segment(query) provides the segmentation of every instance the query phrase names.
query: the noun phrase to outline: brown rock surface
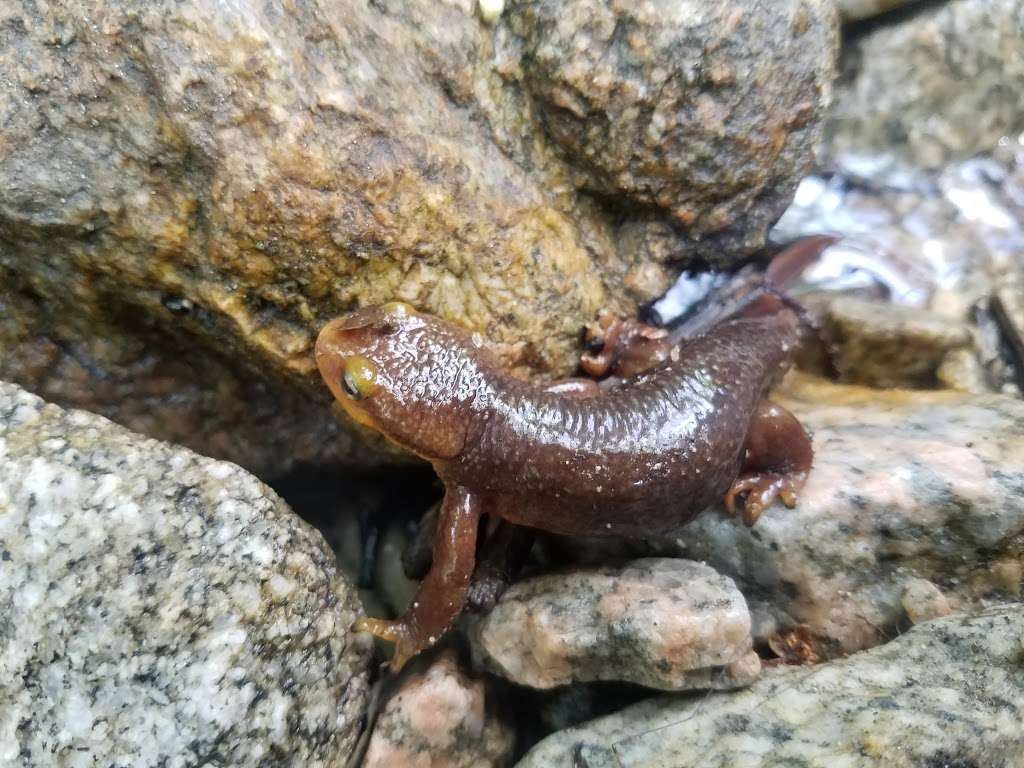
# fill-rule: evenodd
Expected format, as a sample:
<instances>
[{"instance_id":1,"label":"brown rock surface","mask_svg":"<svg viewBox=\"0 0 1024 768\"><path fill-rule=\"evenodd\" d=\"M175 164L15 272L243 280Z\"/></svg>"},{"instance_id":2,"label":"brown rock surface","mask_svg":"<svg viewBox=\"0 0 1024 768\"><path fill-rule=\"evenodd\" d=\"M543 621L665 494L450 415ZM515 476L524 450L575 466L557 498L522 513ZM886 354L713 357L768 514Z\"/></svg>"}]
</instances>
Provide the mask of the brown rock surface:
<instances>
[{"instance_id":1,"label":"brown rock surface","mask_svg":"<svg viewBox=\"0 0 1024 768\"><path fill-rule=\"evenodd\" d=\"M524 83L523 44L543 50L546 27L523 39L515 30L532 11L529 2L510 6L494 28L481 22L469 0L382 6L335 0L315 6L197 1L136 3L125 0L97 6L79 2L4 5L0 19L0 303L18 308L3 330L0 374L43 393L270 474L303 460L350 459L365 463L376 457L348 435L335 439L309 353L315 333L328 318L356 305L400 298L482 332L520 372L552 375L569 371L578 328L604 304L626 312L666 285L670 275L647 251L616 249L617 215L576 192L579 174L550 142ZM716 226L754 234L733 250L745 251L793 187L795 169L806 164L820 104L833 62L808 56L806 89L765 85L790 78L790 69L756 68L757 78L783 104L772 125L800 115L794 134L778 131L784 168L769 163L735 177L757 178L764 209L733 184L715 185ZM810 3L785 3L794 15L787 27L762 3L747 2L737 30L764 17L778 47L830 52L835 31ZM646 9L644 28L655 54L687 21ZM743 75L734 107L749 117L763 106ZM617 205L646 204L644 185L623 184ZM703 173L716 176L732 143L702 145L718 157ZM668 159L656 168L670 186L679 167ZM758 155L757 142L734 162L745 167Z\"/></svg>"}]
</instances>

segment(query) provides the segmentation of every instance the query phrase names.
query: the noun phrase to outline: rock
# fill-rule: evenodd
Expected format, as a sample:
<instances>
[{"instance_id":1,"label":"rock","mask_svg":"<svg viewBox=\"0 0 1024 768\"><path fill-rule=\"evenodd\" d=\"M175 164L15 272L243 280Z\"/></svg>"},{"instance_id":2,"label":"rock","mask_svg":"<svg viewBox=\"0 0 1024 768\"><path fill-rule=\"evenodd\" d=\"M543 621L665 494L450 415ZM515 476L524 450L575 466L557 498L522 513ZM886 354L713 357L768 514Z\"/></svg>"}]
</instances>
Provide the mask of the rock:
<instances>
[{"instance_id":1,"label":"rock","mask_svg":"<svg viewBox=\"0 0 1024 768\"><path fill-rule=\"evenodd\" d=\"M523 3L497 17L494 3L413 1L392 7L341 0L328 6L202 1L74 2L5 5L0 15L0 304L21 307L4 332L0 374L52 398L96 411L155 436L174 439L274 477L301 464L380 463L387 454L347 421L326 420L329 399L313 368L312 342L325 321L357 305L402 299L480 332L518 373L554 377L573 368L579 330L603 305L626 314L667 286L676 267L617 250L618 200L607 206L576 190L576 170L549 137L525 86L524 39L511 29L528 9ZM717 224L754 232L781 211L815 135L832 61L813 58L831 51L835 31L820 21L822 0L805 1L788 26L764 3L734 19L740 31L762 19L771 27L780 83L760 82L715 66L714 77L734 78L751 94L735 106L746 121L761 108L763 92L779 110L741 135L754 149L765 142L762 124L779 143L767 148L778 163L746 174L750 153L736 157L731 188L702 184L733 218ZM686 19L648 13L641 29L655 55ZM760 48L743 53L731 37L725 55L764 78L771 73ZM537 27L529 35L531 50L546 50L565 30ZM807 79L794 89L788 62L800 61ZM707 104L701 123L720 120L721 100ZM689 190L696 174L689 169L681 182ZM692 155L691 141L672 148Z\"/></svg>"},{"instance_id":2,"label":"rock","mask_svg":"<svg viewBox=\"0 0 1024 768\"><path fill-rule=\"evenodd\" d=\"M235 466L135 435L98 416L51 406L12 385L0 384L0 697L0 764L155 766L207 764L259 767L282 760L309 766L337 765L345 761L356 739L366 699L368 646L348 630L360 610L353 589L336 572L333 555L317 533L293 514L266 486Z\"/></svg>"},{"instance_id":3,"label":"rock","mask_svg":"<svg viewBox=\"0 0 1024 768\"><path fill-rule=\"evenodd\" d=\"M795 510L773 505L751 529L711 510L695 520L677 542L682 556L704 560L719 572L733 578L750 603L755 639L767 641L778 631L802 625L834 652L850 652L882 643L904 626L903 588L910 578L925 579L939 587L953 608L961 609L1009 597L1021 587L994 573L992 563L1019 558L1024 517L1024 402L999 395L973 396L950 392L882 391L830 384L792 375L778 397L813 433L815 463Z\"/></svg>"},{"instance_id":4,"label":"rock","mask_svg":"<svg viewBox=\"0 0 1024 768\"><path fill-rule=\"evenodd\" d=\"M474 649L488 668L518 684L545 689L576 682L618 680L666 690L736 688L750 683L761 672L758 657L751 651L750 618L745 601L732 582L699 563L667 558L648 558L622 566L537 576L512 585L472 631Z\"/></svg>"},{"instance_id":5,"label":"rock","mask_svg":"<svg viewBox=\"0 0 1024 768\"><path fill-rule=\"evenodd\" d=\"M836 165L852 173L873 175L880 169L911 167L937 169L992 147L1001 137L1024 129L1024 113L1019 95L1024 88L1024 3L1019 0L960 0L933 4L895 24L882 26L850 42L844 54L843 76L837 86L836 101L826 124L826 165Z\"/></svg>"},{"instance_id":6,"label":"rock","mask_svg":"<svg viewBox=\"0 0 1024 768\"><path fill-rule=\"evenodd\" d=\"M833 363L842 380L878 387L907 387L934 388L938 383L938 373L950 352L972 348L971 328L966 324L925 310L843 296L831 302L824 317L823 330L830 343Z\"/></svg>"},{"instance_id":7,"label":"rock","mask_svg":"<svg viewBox=\"0 0 1024 768\"><path fill-rule=\"evenodd\" d=\"M841 174L809 177L801 183L793 205L778 223L772 235L782 241L826 231L842 237L806 273L801 300L807 303L809 291L858 291L893 304L931 312L972 328L973 345L948 351L935 372L937 383L970 392L998 391L1017 395L1024 381L1014 367L1015 357L1024 360L1024 352L1008 355L1008 350L1023 349L1024 313L1018 312L1020 322L1014 323L1003 311L1022 293L1015 286L1024 285L1019 256L1024 246L1024 134L1005 138L979 156L949 166L937 172L917 170L890 177L881 171L865 180Z\"/></svg>"},{"instance_id":8,"label":"rock","mask_svg":"<svg viewBox=\"0 0 1024 768\"><path fill-rule=\"evenodd\" d=\"M1024 713L1024 676L1020 675L1024 642L1024 606L1015 605L992 609L974 617L951 617L919 625L883 647L811 668L781 668L772 671L745 691L694 697L661 697L631 707L609 717L552 735L533 748L516 768L620 768L704 768L792 766L824 766L850 768L919 768L925 766L971 766L999 768L1024 764L1024 739L1020 726Z\"/></svg>"},{"instance_id":9,"label":"rock","mask_svg":"<svg viewBox=\"0 0 1024 768\"><path fill-rule=\"evenodd\" d=\"M498 710L494 690L483 680L470 677L460 670L454 654L446 651L424 671L405 678L384 707L376 723L363 765L367 768L488 768L510 765L515 740L513 729Z\"/></svg>"},{"instance_id":10,"label":"rock","mask_svg":"<svg viewBox=\"0 0 1024 768\"><path fill-rule=\"evenodd\" d=\"M848 22L866 19L911 3L915 0L837 0L836 4L843 20Z\"/></svg>"},{"instance_id":11,"label":"rock","mask_svg":"<svg viewBox=\"0 0 1024 768\"><path fill-rule=\"evenodd\" d=\"M655 209L659 216L643 222L680 255L726 264L764 244L766 232L786 207L798 180L809 170L819 133L820 114L829 101L838 47L838 26L831 1L783 0L773 3L739 0L713 3L605 2L598 0L535 0L518 4L511 27L524 37L523 68L527 85L540 102L547 128L579 174L579 185L605 198L631 200L640 210Z\"/></svg>"},{"instance_id":12,"label":"rock","mask_svg":"<svg viewBox=\"0 0 1024 768\"><path fill-rule=\"evenodd\" d=\"M924 579L911 579L905 584L901 597L901 605L912 623L916 624L949 615L951 611L948 601L936 585Z\"/></svg>"}]
</instances>

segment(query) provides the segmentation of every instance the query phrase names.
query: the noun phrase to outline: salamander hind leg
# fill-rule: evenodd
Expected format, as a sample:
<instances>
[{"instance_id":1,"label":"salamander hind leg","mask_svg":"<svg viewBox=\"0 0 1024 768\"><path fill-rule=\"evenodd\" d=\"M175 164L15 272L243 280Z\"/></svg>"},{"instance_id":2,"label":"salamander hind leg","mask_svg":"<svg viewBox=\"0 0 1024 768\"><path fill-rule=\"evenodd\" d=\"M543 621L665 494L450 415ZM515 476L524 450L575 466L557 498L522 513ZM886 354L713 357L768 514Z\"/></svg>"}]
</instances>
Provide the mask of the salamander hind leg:
<instances>
[{"instance_id":1,"label":"salamander hind leg","mask_svg":"<svg viewBox=\"0 0 1024 768\"><path fill-rule=\"evenodd\" d=\"M790 509L795 506L812 464L813 452L810 437L799 422L789 411L767 400L763 400L755 411L744 447L744 458L739 476L727 492L724 502L729 514L735 513L737 496L744 496L742 517L748 527L755 523L763 511L778 498Z\"/></svg>"},{"instance_id":2,"label":"salamander hind leg","mask_svg":"<svg viewBox=\"0 0 1024 768\"><path fill-rule=\"evenodd\" d=\"M435 644L450 628L462 610L474 569L477 532L481 508L480 498L460 488L453 488L447 492L440 511L434 543L433 562L410 605L401 617L393 621L364 617L356 622L354 630L367 632L381 639L395 643L395 651L391 663L392 670L397 671L413 656Z\"/></svg>"}]
</instances>

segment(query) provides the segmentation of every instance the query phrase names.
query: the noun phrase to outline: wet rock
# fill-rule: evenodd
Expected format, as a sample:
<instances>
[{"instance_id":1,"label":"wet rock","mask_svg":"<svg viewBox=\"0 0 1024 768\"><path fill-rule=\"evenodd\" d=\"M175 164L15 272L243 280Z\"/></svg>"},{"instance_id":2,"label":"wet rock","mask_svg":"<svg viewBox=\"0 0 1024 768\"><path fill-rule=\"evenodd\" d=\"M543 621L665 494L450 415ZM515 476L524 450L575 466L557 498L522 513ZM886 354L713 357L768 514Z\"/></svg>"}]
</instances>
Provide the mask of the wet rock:
<instances>
[{"instance_id":1,"label":"wet rock","mask_svg":"<svg viewBox=\"0 0 1024 768\"><path fill-rule=\"evenodd\" d=\"M10 384L0 384L0 661L0 764L129 765L141 767L209 763L243 766L265 765L280 755L309 766L339 765L352 750L366 698L368 646L347 631L360 610L353 589L336 572L333 556L318 533L301 521L264 485L237 467L132 434L98 416L52 406Z\"/></svg>"},{"instance_id":2,"label":"wet rock","mask_svg":"<svg viewBox=\"0 0 1024 768\"><path fill-rule=\"evenodd\" d=\"M702 564L676 559L650 557L621 566L538 576L512 585L473 630L474 649L489 669L517 683L537 688L551 688L573 682L617 680L668 690L735 688L748 684L761 672L757 656L751 651L750 617L744 600L731 581Z\"/></svg>"},{"instance_id":3,"label":"wet rock","mask_svg":"<svg viewBox=\"0 0 1024 768\"><path fill-rule=\"evenodd\" d=\"M838 86L835 104L827 122L826 154L830 162L852 173L873 175L883 168L894 170L905 166L934 169L992 147L1003 136L1024 129L1024 112L1019 95L1024 88L1024 3L1019 0L960 0L936 4L893 25L884 25L851 42L844 54L844 74Z\"/></svg>"},{"instance_id":4,"label":"wet rock","mask_svg":"<svg viewBox=\"0 0 1024 768\"><path fill-rule=\"evenodd\" d=\"M1024 522L1024 402L999 395L974 396L949 392L885 391L830 384L798 376L790 378L779 398L813 433L815 464L795 510L773 505L751 529L712 510L691 523L678 541L683 556L702 560L735 580L748 599L754 619L754 638L766 641L783 629L802 626L824 643L826 651L853 651L882 643L904 627L903 589L910 578L926 579L938 587L955 610L1009 597L1021 587L995 575L993 563L1019 558Z\"/></svg>"},{"instance_id":5,"label":"wet rock","mask_svg":"<svg viewBox=\"0 0 1024 768\"><path fill-rule=\"evenodd\" d=\"M470 677L460 670L454 654L446 651L423 672L409 675L392 695L377 720L363 764L366 768L495 768L510 765L514 744L514 731L498 710L495 692L484 680Z\"/></svg>"},{"instance_id":6,"label":"wet rock","mask_svg":"<svg viewBox=\"0 0 1024 768\"><path fill-rule=\"evenodd\" d=\"M0 303L22 307L1 341L0 377L15 380L52 399L97 411L152 435L173 439L272 476L304 463L376 463L384 456L381 440L368 449L364 431L324 418L329 400L315 373L311 351L316 332L328 319L356 305L402 299L480 332L518 372L552 376L572 370L579 329L602 305L627 314L667 285L672 269L638 253L619 253L615 232L620 215L576 191L575 170L551 141L524 83L524 38L511 29L527 8L498 12L467 0L441 4L417 0L394 7L339 0L327 6L162 1L152 2L7 4L0 12L0 146ZM819 22L818 0L784 26L771 9L736 16L739 31L764 16L781 38L771 46L781 70L753 90L750 72L768 78L764 50L741 53L733 37L722 55L753 69L726 73L716 57L715 77L732 77L752 95L737 102L748 122L768 93L779 111L742 134L755 149L771 134L773 164L749 174L737 167L730 191L706 181L714 200L745 221L737 231L755 230L779 212L814 137L831 62L812 62L835 35ZM649 12L637 34L649 36L648 54L657 54L685 20ZM529 35L531 50L543 51L565 31L538 27ZM799 60L808 79L795 89L786 63ZM699 122L720 121L721 102L713 103Z\"/></svg>"},{"instance_id":7,"label":"wet rock","mask_svg":"<svg viewBox=\"0 0 1024 768\"><path fill-rule=\"evenodd\" d=\"M774 236L782 241L824 231L842 236L805 274L807 285L801 287L801 300L810 298L805 291L862 292L877 300L931 312L972 327L973 347L949 350L935 374L940 384L972 392L995 391L1019 395L1022 382L1016 359L1024 360L1024 343L1014 345L1014 324L1004 316L1004 294L1012 304L1020 293L1014 286L1023 284L1019 263L1024 241L1024 134L1002 139L983 154L935 172L918 170L904 172L892 179L880 170L867 179L838 174L827 178L810 176L800 184L794 203L775 227Z\"/></svg>"},{"instance_id":8,"label":"wet rock","mask_svg":"<svg viewBox=\"0 0 1024 768\"><path fill-rule=\"evenodd\" d=\"M952 351L972 348L973 342L970 327L965 323L919 309L878 302L843 297L830 302L824 318L823 331L830 343L832 361L842 380L880 387L906 387L933 388L939 383L938 372Z\"/></svg>"},{"instance_id":9,"label":"wet rock","mask_svg":"<svg viewBox=\"0 0 1024 768\"><path fill-rule=\"evenodd\" d=\"M747 690L699 697L663 697L636 705L612 716L550 736L527 754L517 768L567 768L585 765L589 768L723 768L740 765L752 768L786 765L862 768L917 768L921 766L1014 766L1024 763L1024 742L1019 725L1024 715L1024 676L1020 675L1024 633L1024 607L1014 604L971 617L951 617L919 625L883 647L811 668L783 668L771 671Z\"/></svg>"},{"instance_id":10,"label":"wet rock","mask_svg":"<svg viewBox=\"0 0 1024 768\"><path fill-rule=\"evenodd\" d=\"M837 0L836 4L844 21L853 21L865 19L894 9L908 4L914 0Z\"/></svg>"},{"instance_id":11,"label":"wet rock","mask_svg":"<svg viewBox=\"0 0 1024 768\"><path fill-rule=\"evenodd\" d=\"M547 128L579 174L577 184L610 200L626 199L658 215L643 222L646 240L660 239L679 256L699 256L721 264L763 245L767 230L787 206L797 182L809 168L819 135L820 114L830 97L838 40L836 18L831 2L785 0L773 3L732 0L715 3L620 2L539 0L518 4L511 27L525 37L523 67L527 85L540 102ZM658 252L649 243L640 253Z\"/></svg>"}]
</instances>

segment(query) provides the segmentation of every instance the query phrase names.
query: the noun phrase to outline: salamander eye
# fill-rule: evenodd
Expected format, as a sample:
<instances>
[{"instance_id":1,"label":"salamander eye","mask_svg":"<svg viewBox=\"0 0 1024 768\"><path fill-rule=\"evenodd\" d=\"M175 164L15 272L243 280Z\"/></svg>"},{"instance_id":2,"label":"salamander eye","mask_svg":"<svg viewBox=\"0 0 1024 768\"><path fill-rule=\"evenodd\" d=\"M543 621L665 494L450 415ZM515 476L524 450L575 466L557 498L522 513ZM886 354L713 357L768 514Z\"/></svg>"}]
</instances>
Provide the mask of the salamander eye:
<instances>
[{"instance_id":1,"label":"salamander eye","mask_svg":"<svg viewBox=\"0 0 1024 768\"><path fill-rule=\"evenodd\" d=\"M378 390L378 369L371 361L362 356L353 356L346 361L342 378L342 388L348 396L355 400L361 400L373 395Z\"/></svg>"}]
</instances>

